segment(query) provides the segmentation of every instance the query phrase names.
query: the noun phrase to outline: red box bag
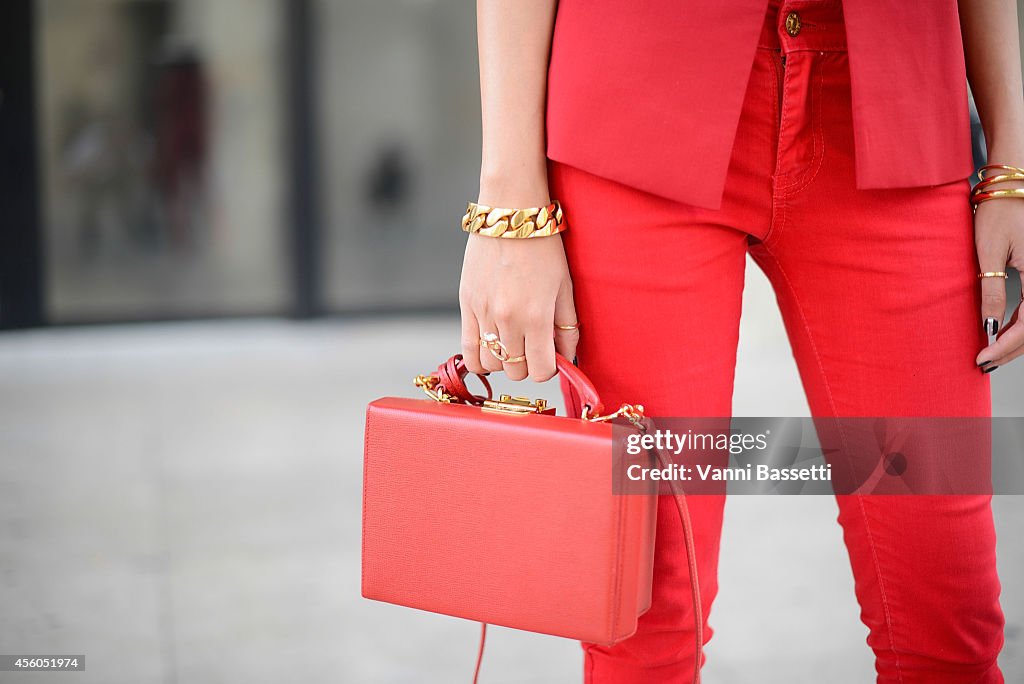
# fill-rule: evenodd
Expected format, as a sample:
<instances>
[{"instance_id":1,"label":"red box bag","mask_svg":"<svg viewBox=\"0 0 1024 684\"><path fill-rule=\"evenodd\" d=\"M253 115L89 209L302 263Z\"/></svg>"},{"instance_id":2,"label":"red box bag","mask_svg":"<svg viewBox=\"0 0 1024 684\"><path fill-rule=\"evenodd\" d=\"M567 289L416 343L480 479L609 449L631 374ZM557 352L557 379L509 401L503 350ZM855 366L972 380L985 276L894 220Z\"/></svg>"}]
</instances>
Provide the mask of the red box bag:
<instances>
[{"instance_id":1,"label":"red box bag","mask_svg":"<svg viewBox=\"0 0 1024 684\"><path fill-rule=\"evenodd\" d=\"M567 409L578 417L559 417L543 402L504 395L494 400L485 377L480 376L488 396L470 394L465 384L466 369L459 354L440 365L434 374L415 378L429 399L386 397L371 402L366 410L362 531L362 595L367 598L473 620L520 629L605 645L617 643L635 633L638 617L650 607L657 494L614 494L613 478L621 476L610 460L623 441L613 439L612 419L623 418L641 431L649 425L640 407L627 404L608 416L591 381L563 356L555 355ZM673 491L685 533L697 628L696 657L700 664L702 621L691 532L684 494ZM661 453L651 451L646 456L668 465Z\"/></svg>"}]
</instances>

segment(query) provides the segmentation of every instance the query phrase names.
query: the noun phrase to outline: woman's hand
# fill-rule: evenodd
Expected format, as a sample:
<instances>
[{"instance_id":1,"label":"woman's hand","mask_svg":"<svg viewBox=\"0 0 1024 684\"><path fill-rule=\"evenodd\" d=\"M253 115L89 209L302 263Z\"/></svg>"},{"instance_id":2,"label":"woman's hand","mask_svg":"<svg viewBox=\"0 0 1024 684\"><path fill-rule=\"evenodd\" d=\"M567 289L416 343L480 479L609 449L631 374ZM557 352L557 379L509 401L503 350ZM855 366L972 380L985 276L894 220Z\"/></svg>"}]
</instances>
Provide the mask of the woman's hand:
<instances>
[{"instance_id":1,"label":"woman's hand","mask_svg":"<svg viewBox=\"0 0 1024 684\"><path fill-rule=\"evenodd\" d=\"M459 291L462 322L462 350L466 366L471 372L482 373L504 369L509 379L522 380L528 376L537 383L549 379L555 374L555 350L570 359L574 357L579 330L555 330L554 325L577 324L569 271L560 235L537 238L509 239L469 234L466 248ZM503 363L479 344L480 336L488 332L496 333L511 357L525 354L526 361Z\"/></svg>"},{"instance_id":2,"label":"woman's hand","mask_svg":"<svg viewBox=\"0 0 1024 684\"><path fill-rule=\"evenodd\" d=\"M1006 271L1008 266L1020 271L1024 270L1024 201L1014 198L1000 198L983 202L977 206L974 219L975 240L981 272ZM983 372L989 372L1024 354L1024 322L1019 318L1019 307L998 335L998 339L980 352L976 358L976 362ZM981 279L982 296L981 317L989 339L999 330L1006 313L1006 279L991 277ZM994 188L1005 189L1013 187L1024 187L1020 181L999 182Z\"/></svg>"}]
</instances>

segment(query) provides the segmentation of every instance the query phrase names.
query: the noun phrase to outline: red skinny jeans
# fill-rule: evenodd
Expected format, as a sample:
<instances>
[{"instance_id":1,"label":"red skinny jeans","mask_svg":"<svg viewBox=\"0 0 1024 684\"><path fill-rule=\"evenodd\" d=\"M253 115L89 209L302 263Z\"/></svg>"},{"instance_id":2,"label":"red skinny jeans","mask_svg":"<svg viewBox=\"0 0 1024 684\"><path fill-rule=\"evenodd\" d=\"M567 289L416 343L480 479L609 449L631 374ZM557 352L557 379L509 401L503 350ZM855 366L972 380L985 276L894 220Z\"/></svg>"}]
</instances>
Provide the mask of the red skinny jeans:
<instances>
[{"instance_id":1,"label":"red skinny jeans","mask_svg":"<svg viewBox=\"0 0 1024 684\"><path fill-rule=\"evenodd\" d=\"M730 416L745 263L748 252L772 283L813 416L991 416L990 381L974 364L975 354L984 346L968 180L912 189L855 190L849 71L840 0L772 0L752 69L721 208L711 210L674 202L549 159L550 192L562 202L572 229L563 234L582 332L577 354L580 367L593 379L608 405L640 400L653 416ZM854 575L856 592L881 683L1003 682L996 660L1004 639L989 496L839 495L839 519ZM652 607L640 619L637 634L612 647L584 644L586 682L624 684L689 683L694 675L691 595L679 523L670 497L662 496L659 508ZM690 496L705 621L715 597L724 496ZM803 25L797 36L787 34L784 17L791 11L799 12Z\"/></svg>"}]
</instances>

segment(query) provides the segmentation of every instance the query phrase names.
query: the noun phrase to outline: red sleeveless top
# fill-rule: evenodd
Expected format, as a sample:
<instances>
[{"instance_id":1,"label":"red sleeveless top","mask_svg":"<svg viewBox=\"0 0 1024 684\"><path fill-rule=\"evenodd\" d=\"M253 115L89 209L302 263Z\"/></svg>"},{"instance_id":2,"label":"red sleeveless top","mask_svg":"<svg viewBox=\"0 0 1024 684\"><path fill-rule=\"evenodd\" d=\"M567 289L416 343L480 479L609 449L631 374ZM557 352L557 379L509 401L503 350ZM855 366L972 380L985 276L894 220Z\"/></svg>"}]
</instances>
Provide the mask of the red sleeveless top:
<instances>
[{"instance_id":1,"label":"red sleeveless top","mask_svg":"<svg viewBox=\"0 0 1024 684\"><path fill-rule=\"evenodd\" d=\"M661 196L710 209L719 209L741 107L769 0L559 0L549 62L546 123L548 157ZM842 0L850 73L857 189L934 185L968 177L973 171L966 72L956 0Z\"/></svg>"}]
</instances>

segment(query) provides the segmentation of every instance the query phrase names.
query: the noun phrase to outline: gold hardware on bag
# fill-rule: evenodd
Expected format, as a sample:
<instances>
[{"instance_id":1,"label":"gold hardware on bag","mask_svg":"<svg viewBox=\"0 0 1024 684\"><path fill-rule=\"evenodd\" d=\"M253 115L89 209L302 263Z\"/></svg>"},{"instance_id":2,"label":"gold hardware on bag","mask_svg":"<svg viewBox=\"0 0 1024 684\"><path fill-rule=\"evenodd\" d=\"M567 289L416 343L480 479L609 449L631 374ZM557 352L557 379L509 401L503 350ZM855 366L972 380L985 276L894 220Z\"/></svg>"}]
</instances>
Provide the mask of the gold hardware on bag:
<instances>
[{"instance_id":1,"label":"gold hardware on bag","mask_svg":"<svg viewBox=\"0 0 1024 684\"><path fill-rule=\"evenodd\" d=\"M533 401L526 397L513 397L507 394L501 394L498 400L489 399L484 401L482 406L483 410L500 413L519 414L535 413L549 415L554 415L555 407L548 407L545 399L540 398Z\"/></svg>"},{"instance_id":2,"label":"gold hardware on bag","mask_svg":"<svg viewBox=\"0 0 1024 684\"><path fill-rule=\"evenodd\" d=\"M589 416L590 406L584 406L582 418L590 422L605 422L621 416L626 418L632 424L643 431L646 428L642 422L644 415L644 407L640 404L630 404L624 403L612 414Z\"/></svg>"},{"instance_id":3,"label":"gold hardware on bag","mask_svg":"<svg viewBox=\"0 0 1024 684\"><path fill-rule=\"evenodd\" d=\"M423 389L427 396L441 403L451 403L453 397L446 393L443 386L439 386L439 379L433 375L425 375L421 374L416 376L413 381L414 385Z\"/></svg>"}]
</instances>

